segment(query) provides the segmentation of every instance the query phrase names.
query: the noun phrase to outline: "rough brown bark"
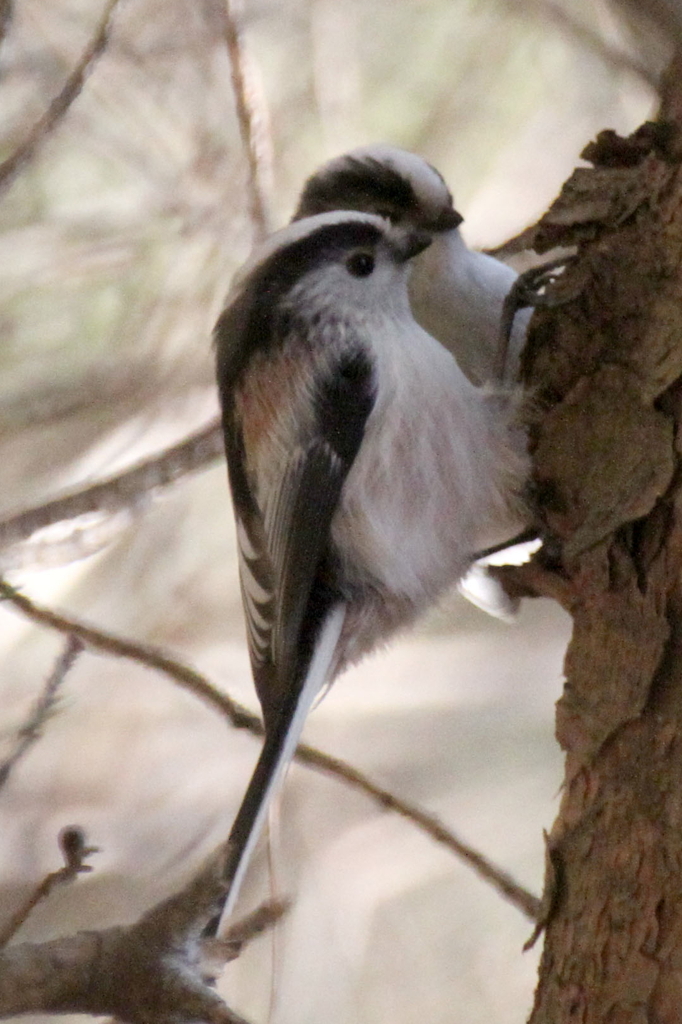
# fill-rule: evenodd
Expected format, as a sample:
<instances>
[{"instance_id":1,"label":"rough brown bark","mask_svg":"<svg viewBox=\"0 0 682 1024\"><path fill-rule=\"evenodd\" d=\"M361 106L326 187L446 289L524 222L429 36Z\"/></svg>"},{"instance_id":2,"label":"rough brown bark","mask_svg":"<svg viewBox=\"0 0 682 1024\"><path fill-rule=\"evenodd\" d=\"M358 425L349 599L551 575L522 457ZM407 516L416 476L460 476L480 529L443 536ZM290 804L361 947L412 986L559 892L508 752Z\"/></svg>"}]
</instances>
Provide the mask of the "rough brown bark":
<instances>
[{"instance_id":1,"label":"rough brown bark","mask_svg":"<svg viewBox=\"0 0 682 1024\"><path fill-rule=\"evenodd\" d=\"M561 595L575 622L566 662L566 684L557 708L557 736L566 754L566 775L560 811L548 841L545 943L531 1024L671 1024L682 1021L682 482L680 471L682 403L682 64L671 69L662 122L644 127L627 141L605 132L585 153L595 166L576 171L542 225L539 245L578 245L578 259L565 276L564 287L579 293L561 309L537 313L523 372L535 389L537 413L533 436L537 496L550 540L545 560L547 591ZM528 572L529 582L544 579L537 566Z\"/></svg>"}]
</instances>

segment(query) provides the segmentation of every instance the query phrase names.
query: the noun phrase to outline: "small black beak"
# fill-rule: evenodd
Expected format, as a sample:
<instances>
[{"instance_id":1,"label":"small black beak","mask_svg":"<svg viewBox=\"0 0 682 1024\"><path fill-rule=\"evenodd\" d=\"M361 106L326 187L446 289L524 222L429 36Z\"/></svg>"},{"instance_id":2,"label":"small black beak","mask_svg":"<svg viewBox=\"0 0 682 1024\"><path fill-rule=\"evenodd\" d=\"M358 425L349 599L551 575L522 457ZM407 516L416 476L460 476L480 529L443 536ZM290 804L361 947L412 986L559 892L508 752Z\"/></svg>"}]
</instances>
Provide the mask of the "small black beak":
<instances>
[{"instance_id":1,"label":"small black beak","mask_svg":"<svg viewBox=\"0 0 682 1024\"><path fill-rule=\"evenodd\" d=\"M426 231L418 230L412 230L404 233L400 238L394 240L392 247L395 257L398 262L406 262L422 252L431 245L433 240L431 234Z\"/></svg>"},{"instance_id":2,"label":"small black beak","mask_svg":"<svg viewBox=\"0 0 682 1024\"><path fill-rule=\"evenodd\" d=\"M434 233L443 232L457 228L463 221L462 215L451 207L444 210L432 221L423 226Z\"/></svg>"}]
</instances>

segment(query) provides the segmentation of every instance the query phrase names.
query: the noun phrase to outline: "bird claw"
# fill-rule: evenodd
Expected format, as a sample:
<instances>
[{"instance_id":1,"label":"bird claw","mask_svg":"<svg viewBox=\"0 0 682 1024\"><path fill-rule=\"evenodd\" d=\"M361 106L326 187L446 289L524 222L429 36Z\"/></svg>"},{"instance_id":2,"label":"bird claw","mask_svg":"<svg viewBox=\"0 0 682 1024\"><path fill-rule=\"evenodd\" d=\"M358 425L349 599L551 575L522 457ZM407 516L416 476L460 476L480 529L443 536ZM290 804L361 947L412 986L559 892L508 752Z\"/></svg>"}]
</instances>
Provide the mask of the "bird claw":
<instances>
[{"instance_id":1,"label":"bird claw","mask_svg":"<svg viewBox=\"0 0 682 1024\"><path fill-rule=\"evenodd\" d=\"M576 261L576 255L567 255L529 269L519 275L504 301L500 330L499 354L496 369L497 379L503 382L514 320L517 313L524 308L555 308L575 298L577 290L556 290L552 287L559 281L566 269Z\"/></svg>"},{"instance_id":2,"label":"bird claw","mask_svg":"<svg viewBox=\"0 0 682 1024\"><path fill-rule=\"evenodd\" d=\"M577 257L573 255L568 255L547 262L541 265L529 269L519 275L505 301L511 305L514 313L522 308L533 307L553 308L564 303L574 296L572 292L568 295L547 290L559 280L567 267L576 262Z\"/></svg>"}]
</instances>

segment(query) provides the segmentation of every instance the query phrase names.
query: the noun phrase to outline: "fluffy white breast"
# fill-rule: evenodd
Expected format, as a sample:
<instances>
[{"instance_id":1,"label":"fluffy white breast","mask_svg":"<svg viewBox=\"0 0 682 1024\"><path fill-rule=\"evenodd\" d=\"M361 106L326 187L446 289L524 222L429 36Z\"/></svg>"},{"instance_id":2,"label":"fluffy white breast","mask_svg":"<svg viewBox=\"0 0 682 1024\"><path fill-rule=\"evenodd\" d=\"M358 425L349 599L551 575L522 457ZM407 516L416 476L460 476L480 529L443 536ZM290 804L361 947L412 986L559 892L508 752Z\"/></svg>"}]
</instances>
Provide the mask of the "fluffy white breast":
<instances>
[{"instance_id":1,"label":"fluffy white breast","mask_svg":"<svg viewBox=\"0 0 682 1024\"><path fill-rule=\"evenodd\" d=\"M457 229L435 236L432 245L414 260L409 284L410 300L414 316L425 330L436 338L452 353L461 369L473 383L480 384L492 381L498 352L503 304L517 277L515 271L494 258L469 250ZM508 356L505 380L515 380L519 360L531 311L521 311L515 319Z\"/></svg>"},{"instance_id":2,"label":"fluffy white breast","mask_svg":"<svg viewBox=\"0 0 682 1024\"><path fill-rule=\"evenodd\" d=\"M377 368L378 395L366 428L364 440L344 486L341 505L332 524L332 537L350 579L360 583L373 580L382 588L418 607L433 600L464 574L475 551L513 535L520 526L517 495L527 472L523 438L509 427L513 412L511 401L485 395L466 380L448 351L410 321L405 327L373 333L372 348Z\"/></svg>"}]
</instances>

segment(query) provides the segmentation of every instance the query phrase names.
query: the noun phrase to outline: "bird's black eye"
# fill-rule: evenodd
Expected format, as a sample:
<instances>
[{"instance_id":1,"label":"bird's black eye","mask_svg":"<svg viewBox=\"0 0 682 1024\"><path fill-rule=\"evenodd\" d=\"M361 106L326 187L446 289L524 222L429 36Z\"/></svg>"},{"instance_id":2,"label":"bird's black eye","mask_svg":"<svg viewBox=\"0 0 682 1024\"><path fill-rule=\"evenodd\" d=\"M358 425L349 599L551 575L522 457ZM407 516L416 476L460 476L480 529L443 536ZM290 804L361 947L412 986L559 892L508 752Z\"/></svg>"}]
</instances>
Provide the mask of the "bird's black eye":
<instances>
[{"instance_id":1,"label":"bird's black eye","mask_svg":"<svg viewBox=\"0 0 682 1024\"><path fill-rule=\"evenodd\" d=\"M360 278L369 276L373 272L375 265L375 261L374 257L371 253L364 251L352 253L346 260L346 267L350 274L356 277Z\"/></svg>"}]
</instances>

